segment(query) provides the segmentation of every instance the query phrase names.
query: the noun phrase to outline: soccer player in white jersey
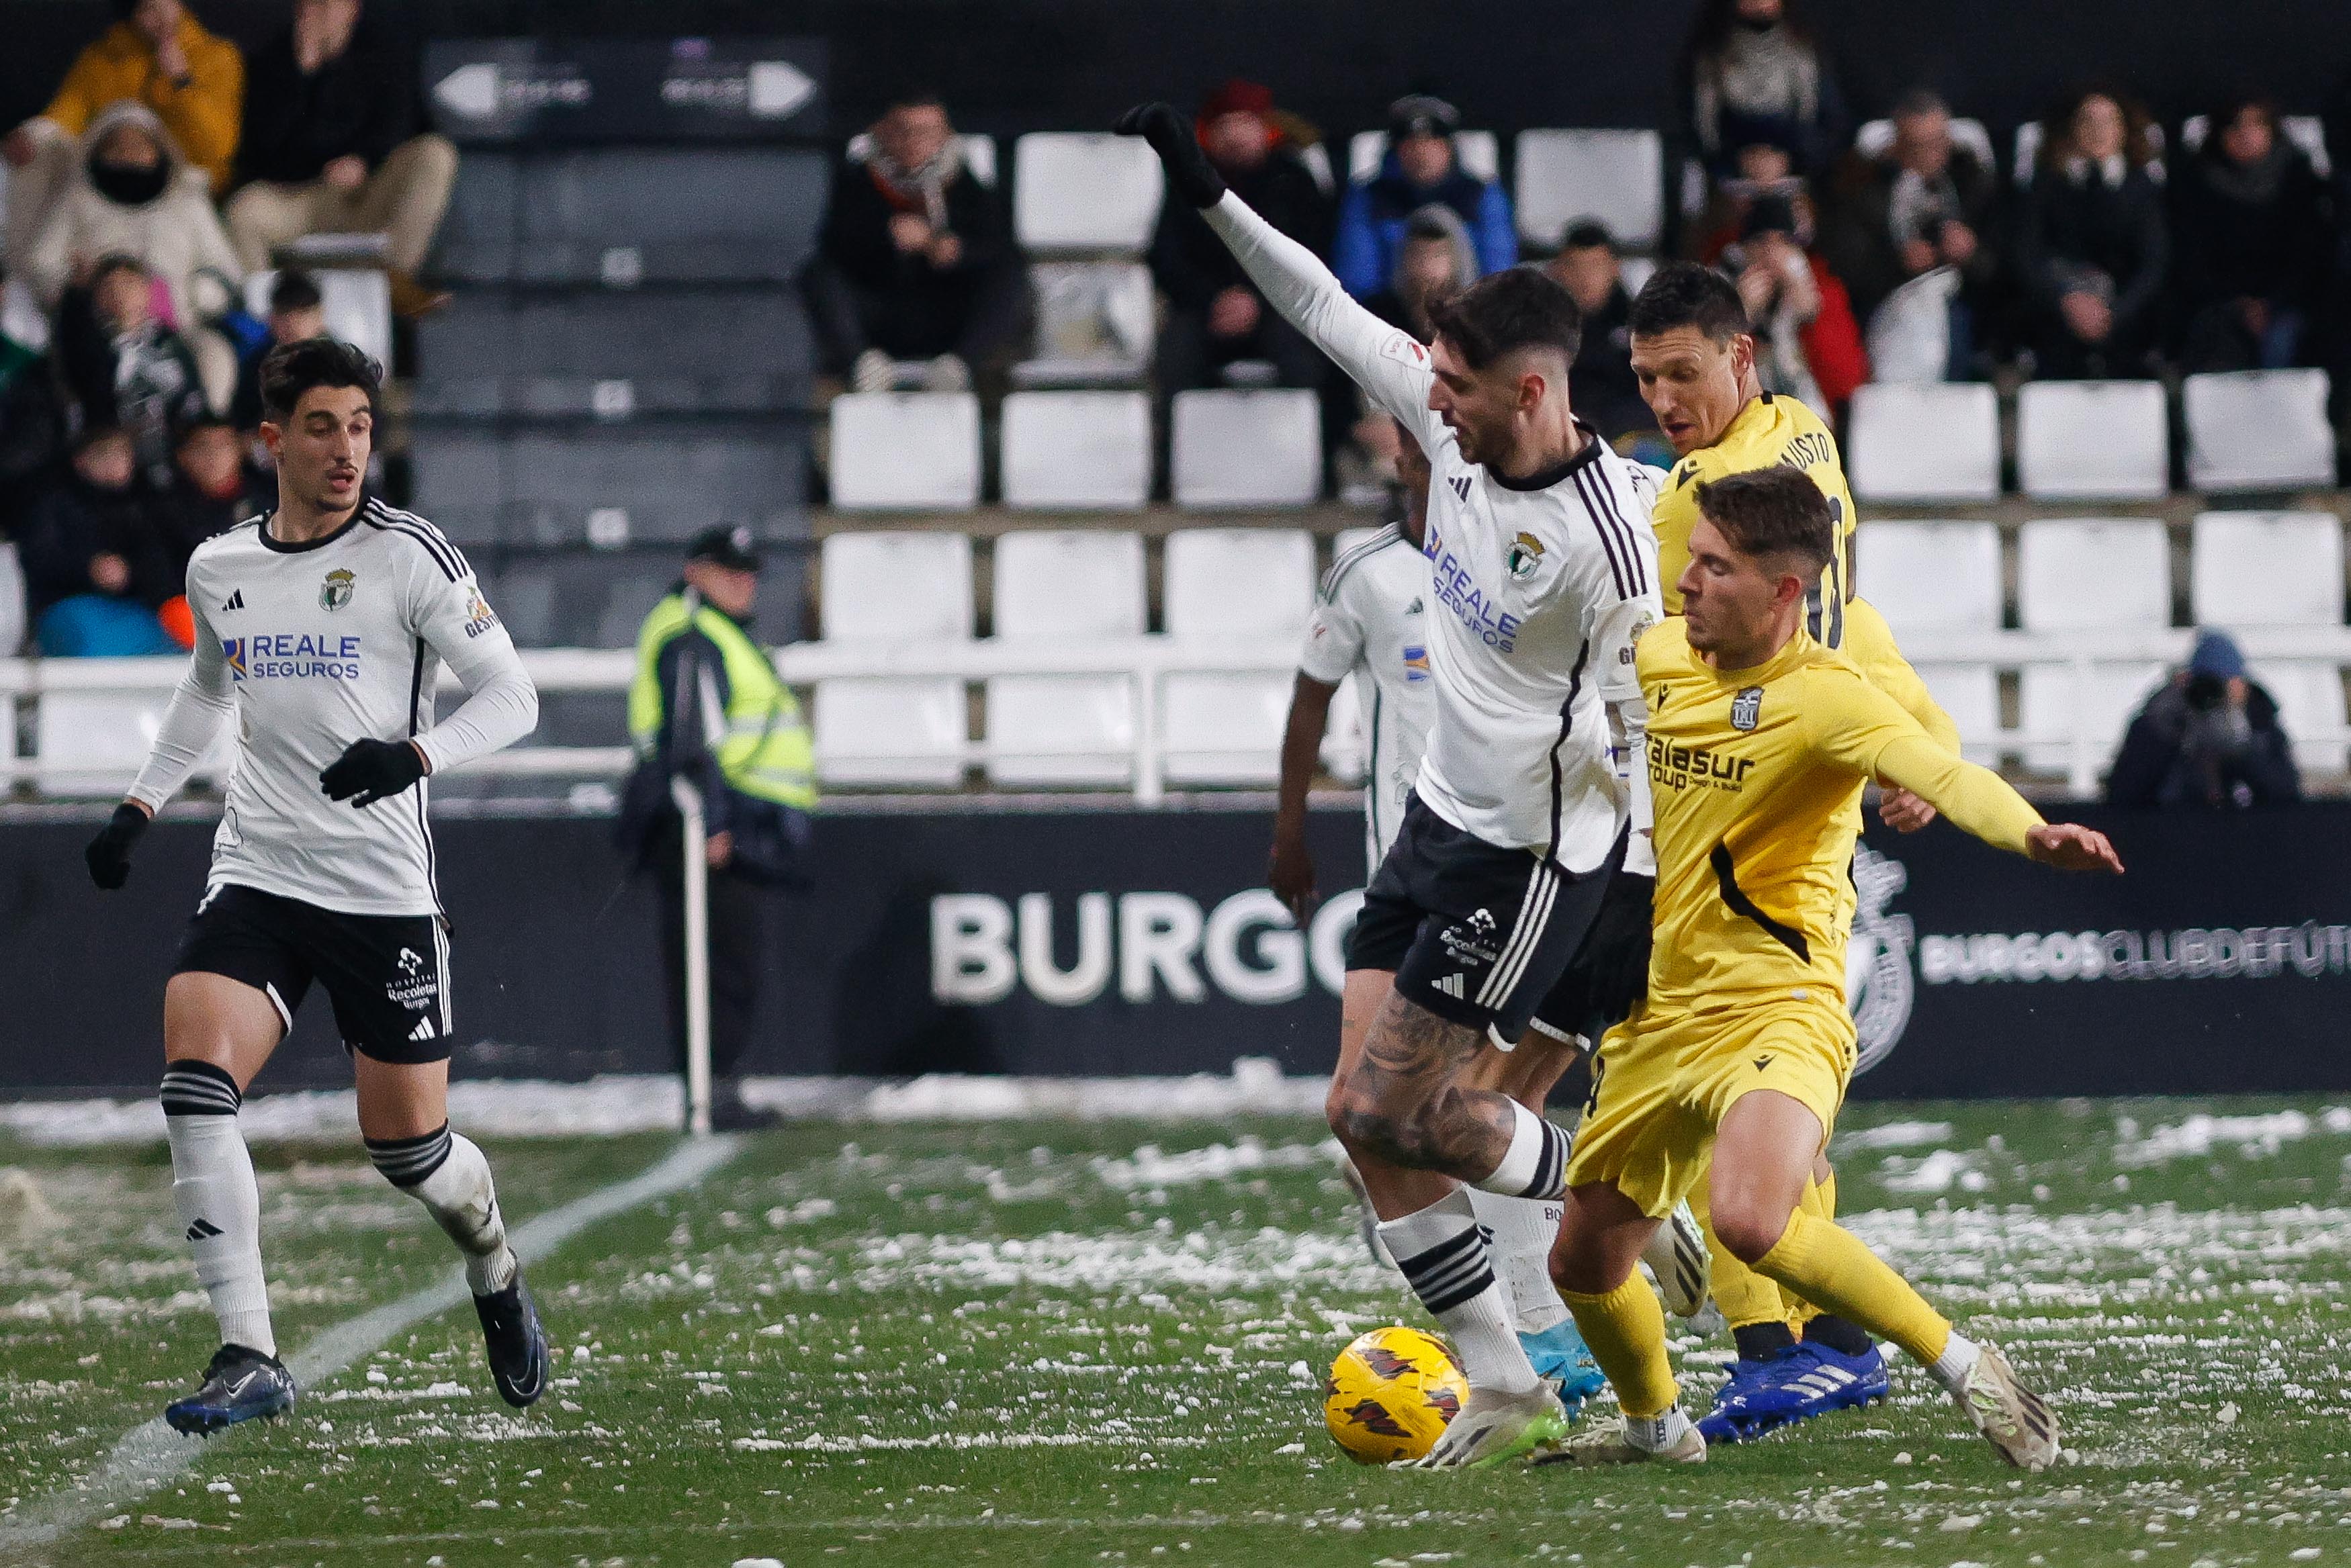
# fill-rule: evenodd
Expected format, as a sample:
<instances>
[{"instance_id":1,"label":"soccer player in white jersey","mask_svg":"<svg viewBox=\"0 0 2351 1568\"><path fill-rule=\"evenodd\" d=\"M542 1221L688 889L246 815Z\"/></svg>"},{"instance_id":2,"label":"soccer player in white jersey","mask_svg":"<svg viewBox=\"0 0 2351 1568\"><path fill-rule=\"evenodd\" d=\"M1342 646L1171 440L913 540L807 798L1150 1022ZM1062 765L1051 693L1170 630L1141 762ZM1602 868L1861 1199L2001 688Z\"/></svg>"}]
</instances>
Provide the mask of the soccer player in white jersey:
<instances>
[{"instance_id":1,"label":"soccer player in white jersey","mask_svg":"<svg viewBox=\"0 0 2351 1568\"><path fill-rule=\"evenodd\" d=\"M292 1407L298 1391L277 1353L261 1259L256 1177L237 1120L244 1092L281 1041L313 981L326 992L355 1072L360 1127L373 1162L391 1182L421 1202L462 1252L499 1394L517 1408L536 1401L548 1379L548 1344L506 1231L485 1155L447 1126L447 1060L453 1045L447 922L435 888L424 780L522 738L537 722L536 690L463 556L434 525L365 493L380 369L356 348L321 337L276 348L262 367L263 436L277 462L278 508L197 546L185 579L196 635L193 656L136 783L86 854L98 886L120 888L140 836L229 722L237 745L209 875L165 991L162 1099L172 1163L174 1200L224 1338L194 1392L164 1411L174 1429L201 1435ZM457 710L435 722L434 689L445 666L469 693Z\"/></svg>"},{"instance_id":2,"label":"soccer player in white jersey","mask_svg":"<svg viewBox=\"0 0 2351 1568\"><path fill-rule=\"evenodd\" d=\"M1629 827L1647 829L1644 774L1620 781L1614 751L1646 729L1633 643L1660 615L1649 514L1656 483L1574 421L1565 400L1580 317L1566 290L1531 268L1497 273L1435 308L1436 341L1426 347L1354 304L1322 264L1231 195L1176 111L1155 103L1123 116L1118 130L1147 138L1167 171L1173 193L1200 210L1266 298L1416 436L1434 471L1425 554L1430 562L1429 654L1437 718L1398 837L1372 881L1351 944L1343 1028L1364 1030L1361 1058L1329 1096L1329 1120L1371 1191L1387 1249L1460 1355L1471 1393L1423 1466L1442 1469L1497 1463L1565 1436L1566 1412L1522 1349L1464 1182L1510 1197L1559 1199L1568 1141L1563 1130L1472 1078L1496 1043L1519 1045L1539 1004L1584 946L1613 881L1653 886L1653 866L1622 876ZM1637 919L1607 923L1628 950L1608 972L1647 965L1646 894Z\"/></svg>"}]
</instances>

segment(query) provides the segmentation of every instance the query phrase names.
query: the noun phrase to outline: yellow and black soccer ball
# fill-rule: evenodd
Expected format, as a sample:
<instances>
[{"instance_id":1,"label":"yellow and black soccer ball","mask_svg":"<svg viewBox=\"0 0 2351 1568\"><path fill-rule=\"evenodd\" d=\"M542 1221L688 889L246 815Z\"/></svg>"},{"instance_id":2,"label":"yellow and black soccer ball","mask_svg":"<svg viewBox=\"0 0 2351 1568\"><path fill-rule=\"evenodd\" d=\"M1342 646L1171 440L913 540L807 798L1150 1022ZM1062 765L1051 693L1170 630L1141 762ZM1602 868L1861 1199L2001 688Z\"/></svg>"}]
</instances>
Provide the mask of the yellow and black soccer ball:
<instances>
[{"instance_id":1,"label":"yellow and black soccer ball","mask_svg":"<svg viewBox=\"0 0 2351 1568\"><path fill-rule=\"evenodd\" d=\"M1469 1393L1466 1376L1451 1347L1438 1337L1411 1327L1389 1326L1364 1333L1339 1355L1326 1380L1325 1418L1330 1433L1340 1447L1359 1462L1376 1464L1417 1459L1428 1453Z\"/></svg>"}]
</instances>

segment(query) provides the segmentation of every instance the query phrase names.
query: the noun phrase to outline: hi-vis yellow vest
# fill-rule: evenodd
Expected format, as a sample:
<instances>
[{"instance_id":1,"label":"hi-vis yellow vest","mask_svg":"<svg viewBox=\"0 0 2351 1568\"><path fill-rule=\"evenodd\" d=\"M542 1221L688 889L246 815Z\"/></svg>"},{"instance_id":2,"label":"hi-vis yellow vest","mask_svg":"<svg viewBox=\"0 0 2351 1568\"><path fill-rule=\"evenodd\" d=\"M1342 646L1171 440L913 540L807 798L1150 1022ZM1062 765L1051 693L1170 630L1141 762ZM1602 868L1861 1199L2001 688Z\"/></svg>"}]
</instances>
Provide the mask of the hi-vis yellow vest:
<instances>
[{"instance_id":1,"label":"hi-vis yellow vest","mask_svg":"<svg viewBox=\"0 0 2351 1568\"><path fill-rule=\"evenodd\" d=\"M817 804L811 741L796 697L778 677L769 658L735 621L697 599L690 604L686 595L671 595L657 605L642 628L637 647L638 665L628 700L631 739L642 758L652 755L658 742L666 701L657 671L662 652L670 642L691 628L709 639L721 653L730 690L720 723L705 724L705 733L721 737L715 751L726 785L745 794L806 810Z\"/></svg>"}]
</instances>

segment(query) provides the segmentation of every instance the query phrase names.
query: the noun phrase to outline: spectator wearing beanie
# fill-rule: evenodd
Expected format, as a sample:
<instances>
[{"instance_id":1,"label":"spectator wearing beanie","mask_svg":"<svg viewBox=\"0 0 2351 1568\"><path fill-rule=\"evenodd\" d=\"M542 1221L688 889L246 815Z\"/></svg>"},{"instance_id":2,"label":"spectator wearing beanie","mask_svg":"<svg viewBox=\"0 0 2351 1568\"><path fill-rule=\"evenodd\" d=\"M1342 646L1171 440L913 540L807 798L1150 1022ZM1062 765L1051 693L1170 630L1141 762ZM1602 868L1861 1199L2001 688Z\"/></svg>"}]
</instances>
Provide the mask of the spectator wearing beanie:
<instances>
[{"instance_id":1,"label":"spectator wearing beanie","mask_svg":"<svg viewBox=\"0 0 2351 1568\"><path fill-rule=\"evenodd\" d=\"M1433 203L1451 208L1469 235L1480 276L1515 265L1519 254L1510 202L1498 183L1480 180L1460 167L1457 142L1460 114L1452 104L1429 95L1413 93L1389 106L1388 149L1375 175L1351 185L1341 210L1332 252L1332 270L1350 295L1364 300L1389 286L1412 214Z\"/></svg>"}]
</instances>

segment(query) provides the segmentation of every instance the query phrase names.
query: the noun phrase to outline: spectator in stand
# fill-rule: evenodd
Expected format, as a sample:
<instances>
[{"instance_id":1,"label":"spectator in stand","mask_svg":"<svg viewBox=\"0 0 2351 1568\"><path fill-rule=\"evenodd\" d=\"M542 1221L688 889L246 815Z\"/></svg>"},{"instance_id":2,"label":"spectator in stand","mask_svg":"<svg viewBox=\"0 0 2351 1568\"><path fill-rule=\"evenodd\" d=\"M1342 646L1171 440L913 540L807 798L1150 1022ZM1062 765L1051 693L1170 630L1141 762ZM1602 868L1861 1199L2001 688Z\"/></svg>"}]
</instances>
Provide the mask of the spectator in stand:
<instances>
[{"instance_id":1,"label":"spectator in stand","mask_svg":"<svg viewBox=\"0 0 2351 1568\"><path fill-rule=\"evenodd\" d=\"M1821 238L1823 255L1849 288L1855 315L1874 334L1880 307L1907 284L1949 270L1937 293L1949 297L1935 317L1948 337L1941 379L1965 379L1973 363L1976 321L1983 315L1996 275L1997 180L1971 151L1954 144L1948 106L1933 92L1919 88L1899 100L1892 115L1894 140L1886 154L1874 159L1856 156L1846 163Z\"/></svg>"},{"instance_id":2,"label":"spectator in stand","mask_svg":"<svg viewBox=\"0 0 2351 1568\"><path fill-rule=\"evenodd\" d=\"M5 232L6 258L15 266L28 253L53 202L62 196L84 150L79 144L103 110L125 100L143 105L156 117L171 140L205 176L212 196L225 191L235 150L244 84L244 62L235 47L199 26L179 0L113 0L119 21L81 52L47 108L0 140L0 153L11 167Z\"/></svg>"},{"instance_id":3,"label":"spectator in stand","mask_svg":"<svg viewBox=\"0 0 2351 1568\"><path fill-rule=\"evenodd\" d=\"M1621 262L1608 229L1598 221L1586 218L1567 226L1559 251L1544 267L1573 296L1583 317L1582 344L1570 374L1570 405L1572 411L1613 444L1628 436L1646 437L1656 432L1656 420L1640 395L1629 358L1631 295L1623 283Z\"/></svg>"},{"instance_id":4,"label":"spectator in stand","mask_svg":"<svg viewBox=\"0 0 2351 1568\"><path fill-rule=\"evenodd\" d=\"M226 420L208 413L199 416L178 432L171 484L157 499L153 513L157 528L170 558L172 582L184 583L187 561L198 545L267 510L255 496L248 480L245 443L237 430Z\"/></svg>"},{"instance_id":5,"label":"spectator in stand","mask_svg":"<svg viewBox=\"0 0 2351 1568\"><path fill-rule=\"evenodd\" d=\"M2108 803L2127 807L2232 809L2294 802L2302 794L2298 774L2274 698L2249 677L2241 652L2226 634L2208 629L2199 634L2189 664L2148 699L2126 732L2107 782Z\"/></svg>"},{"instance_id":6,"label":"spectator in stand","mask_svg":"<svg viewBox=\"0 0 2351 1568\"><path fill-rule=\"evenodd\" d=\"M199 173L187 168L158 118L142 105L125 102L99 112L84 139L85 157L57 199L33 245L25 271L37 298L56 309L70 286L91 283L93 264L107 255L133 257L161 286L156 312L164 326L177 331L199 366L204 394L224 408L235 387L236 355L226 335L205 324L235 306L242 274Z\"/></svg>"},{"instance_id":7,"label":"spectator in stand","mask_svg":"<svg viewBox=\"0 0 2351 1568\"><path fill-rule=\"evenodd\" d=\"M37 645L44 654L59 657L156 655L178 651L154 611L180 590L172 575L172 562L139 486L133 444L120 429L99 427L86 430L76 442L69 466L27 501L15 529Z\"/></svg>"},{"instance_id":8,"label":"spectator in stand","mask_svg":"<svg viewBox=\"0 0 2351 1568\"><path fill-rule=\"evenodd\" d=\"M1698 153L1713 177L1723 178L1737 172L1739 150L1761 141L1793 151L1798 173L1823 174L1844 145L1848 130L1845 110L1832 72L1813 35L1792 14L1788 0L1706 0L1686 50L1680 81L1685 123Z\"/></svg>"},{"instance_id":9,"label":"spectator in stand","mask_svg":"<svg viewBox=\"0 0 2351 1568\"><path fill-rule=\"evenodd\" d=\"M1749 210L1741 240L1723 252L1719 265L1734 281L1754 331L1756 370L1764 392L1791 396L1816 410L1842 414L1855 389L1869 379L1868 358L1844 285L1812 249L1809 223L1784 197L1771 196L1757 200Z\"/></svg>"},{"instance_id":10,"label":"spectator in stand","mask_svg":"<svg viewBox=\"0 0 2351 1568\"><path fill-rule=\"evenodd\" d=\"M316 278L307 273L290 269L279 273L272 282L265 333L246 356L229 407L230 421L251 441L256 435L264 418L260 385L260 367L272 350L280 345L328 335L322 294Z\"/></svg>"},{"instance_id":11,"label":"spectator in stand","mask_svg":"<svg viewBox=\"0 0 2351 1568\"><path fill-rule=\"evenodd\" d=\"M2149 121L2144 111L2110 90L2093 88L2079 94L2054 121L2041 151L2035 180L2024 197L2016 242L2016 262L2027 299L2026 337L2041 375L2060 378L2129 377L2146 374L2168 266L2169 244L2161 198L2150 176Z\"/></svg>"},{"instance_id":12,"label":"spectator in stand","mask_svg":"<svg viewBox=\"0 0 2351 1568\"><path fill-rule=\"evenodd\" d=\"M1267 306L1227 246L1186 202L1165 202L1149 254L1150 270L1169 307L1159 342L1157 373L1163 396L1214 383L1217 368L1244 358L1271 361L1280 386L1311 389L1322 384L1326 361L1306 337ZM1329 203L1309 170L1276 128L1270 90L1259 84L1237 79L1227 82L1202 105L1196 124L1198 140L1229 188L1277 229L1320 254L1328 251L1332 215Z\"/></svg>"},{"instance_id":13,"label":"spectator in stand","mask_svg":"<svg viewBox=\"0 0 2351 1568\"><path fill-rule=\"evenodd\" d=\"M1449 206L1431 202L1408 217L1386 286L1362 302L1372 313L1425 343L1432 341L1431 305L1468 286L1480 275L1475 249L1460 216ZM1362 506L1382 505L1397 480L1398 430L1393 418L1350 385L1341 412L1325 414L1333 426L1352 417L1351 443L1341 447L1334 456L1334 472L1343 504Z\"/></svg>"},{"instance_id":14,"label":"spectator in stand","mask_svg":"<svg viewBox=\"0 0 2351 1568\"><path fill-rule=\"evenodd\" d=\"M61 453L62 420L50 362L43 353L0 330L0 535L5 535L26 485L42 476ZM0 645L0 658L15 650Z\"/></svg>"},{"instance_id":15,"label":"spectator in stand","mask_svg":"<svg viewBox=\"0 0 2351 1568\"><path fill-rule=\"evenodd\" d=\"M2175 172L2177 278L2184 329L2182 368L2191 372L2283 369L2295 364L2331 259L2324 189L2306 155L2281 132L2274 105L2258 99L2238 99L2212 116L2205 142Z\"/></svg>"},{"instance_id":16,"label":"spectator in stand","mask_svg":"<svg viewBox=\"0 0 2351 1568\"><path fill-rule=\"evenodd\" d=\"M225 208L228 233L246 270L268 269L277 248L311 233L384 233L393 311L411 318L440 306L449 296L417 283L417 275L449 200L457 165L456 150L445 138L422 130L413 54L392 26L359 0L294 0L291 26L250 60L237 167L241 185Z\"/></svg>"},{"instance_id":17,"label":"spectator in stand","mask_svg":"<svg viewBox=\"0 0 2351 1568\"><path fill-rule=\"evenodd\" d=\"M854 142L833 183L815 255L801 276L823 371L865 392L889 389L898 359L926 361L924 383L931 390L962 390L972 385L975 371L991 375L1004 368L1026 343L1034 319L1028 277L998 196L969 171L941 99L912 92L893 101L868 136Z\"/></svg>"},{"instance_id":18,"label":"spectator in stand","mask_svg":"<svg viewBox=\"0 0 2351 1568\"><path fill-rule=\"evenodd\" d=\"M1351 184L1342 207L1332 251L1332 270L1351 296L1365 300L1392 283L1411 216L1432 203L1448 208L1458 217L1471 241L1479 277L1516 264L1517 242L1511 206L1499 182L1482 181L1460 167L1457 144L1460 116L1454 105L1427 94L1412 94L1395 100L1389 108L1388 148L1379 171L1370 179Z\"/></svg>"},{"instance_id":19,"label":"spectator in stand","mask_svg":"<svg viewBox=\"0 0 2351 1568\"><path fill-rule=\"evenodd\" d=\"M1687 234L1696 240L1689 249L1689 258L1712 265L1744 235L1750 210L1760 201L1775 198L1787 203L1809 231L1814 224L1814 213L1807 182L1797 170L1797 155L1791 142L1762 138L1740 148L1733 158L1732 172L1710 184L1706 206Z\"/></svg>"},{"instance_id":20,"label":"spectator in stand","mask_svg":"<svg viewBox=\"0 0 2351 1568\"><path fill-rule=\"evenodd\" d=\"M147 483L160 490L171 481L174 431L211 411L190 348L154 312L155 279L136 257L117 254L101 258L91 271L89 289L69 291L59 311L57 338L60 376L69 401L69 421L74 429L118 428L132 441L135 465Z\"/></svg>"}]
</instances>

